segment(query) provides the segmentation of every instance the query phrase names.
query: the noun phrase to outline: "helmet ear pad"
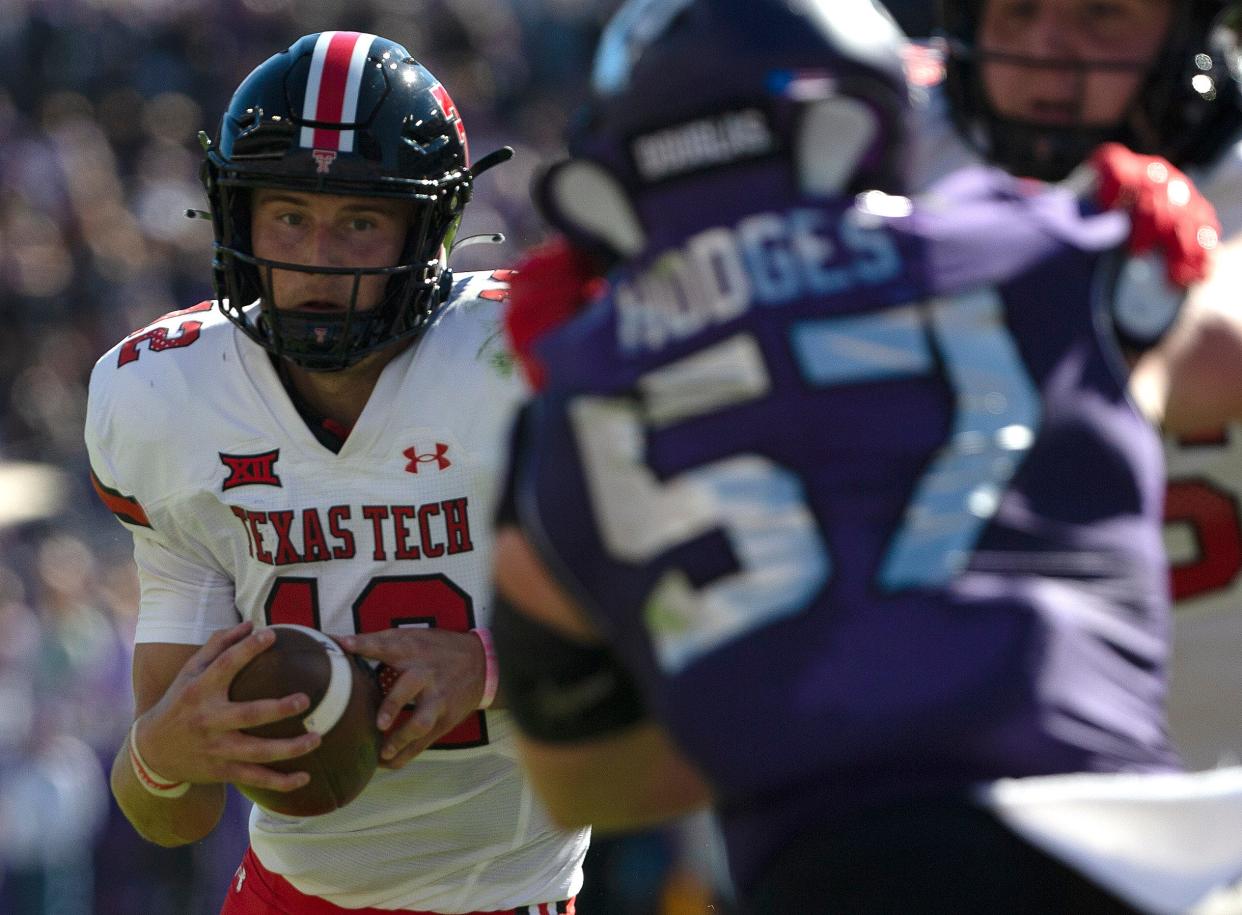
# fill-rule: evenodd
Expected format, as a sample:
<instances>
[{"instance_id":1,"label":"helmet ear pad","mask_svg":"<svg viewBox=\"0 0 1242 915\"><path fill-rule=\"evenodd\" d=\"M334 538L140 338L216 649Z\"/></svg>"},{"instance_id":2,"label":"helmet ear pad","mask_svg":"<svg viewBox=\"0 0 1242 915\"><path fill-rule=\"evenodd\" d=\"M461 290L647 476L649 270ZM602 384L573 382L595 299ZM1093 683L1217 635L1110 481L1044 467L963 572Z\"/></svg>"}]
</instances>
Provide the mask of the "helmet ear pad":
<instances>
[{"instance_id":1,"label":"helmet ear pad","mask_svg":"<svg viewBox=\"0 0 1242 915\"><path fill-rule=\"evenodd\" d=\"M794 103L792 116L792 163L801 192L810 197L839 197L871 190L901 195L907 192L906 106L909 101L891 87L865 77L851 77L840 81L836 91L821 98Z\"/></svg>"},{"instance_id":2,"label":"helmet ear pad","mask_svg":"<svg viewBox=\"0 0 1242 915\"><path fill-rule=\"evenodd\" d=\"M794 163L800 188L804 194L813 197L840 196L852 182L860 162L872 147L879 132L879 124L871 108L860 100L844 95L811 103L803 113L795 135Z\"/></svg>"},{"instance_id":3,"label":"helmet ear pad","mask_svg":"<svg viewBox=\"0 0 1242 915\"><path fill-rule=\"evenodd\" d=\"M411 273L391 276L386 285L384 297L376 307L389 315L384 320L388 333L403 336L425 322L444 297L437 294L444 287L443 278L451 278L451 271L447 270L444 259L460 224L465 203L469 199L470 189L468 184L462 192L463 199L447 198L437 204L429 218L410 222L400 260L400 264L419 264L422 268ZM411 307L412 300L420 302L419 306Z\"/></svg>"},{"instance_id":4,"label":"helmet ear pad","mask_svg":"<svg viewBox=\"0 0 1242 915\"><path fill-rule=\"evenodd\" d=\"M536 177L533 194L537 206L546 220L580 247L602 254L610 261L637 256L647 245L647 232L624 184L603 166L586 158L571 158L553 164Z\"/></svg>"}]
</instances>

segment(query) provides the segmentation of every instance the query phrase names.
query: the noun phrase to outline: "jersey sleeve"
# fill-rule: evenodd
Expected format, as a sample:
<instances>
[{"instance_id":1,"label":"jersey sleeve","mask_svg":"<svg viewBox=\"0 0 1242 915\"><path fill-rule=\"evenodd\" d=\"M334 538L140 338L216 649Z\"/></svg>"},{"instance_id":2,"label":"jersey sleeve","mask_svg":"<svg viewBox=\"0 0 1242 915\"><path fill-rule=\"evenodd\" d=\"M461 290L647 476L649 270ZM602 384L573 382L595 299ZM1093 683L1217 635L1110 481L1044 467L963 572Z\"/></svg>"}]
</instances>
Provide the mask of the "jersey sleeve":
<instances>
[{"instance_id":1,"label":"jersey sleeve","mask_svg":"<svg viewBox=\"0 0 1242 915\"><path fill-rule=\"evenodd\" d=\"M171 526L171 519L155 510L159 502L158 493L147 491L140 482L152 476L139 467L132 448L127 448L122 417L143 414L141 404L128 404L126 410L118 406L128 392L117 387L106 355L92 375L84 434L90 463L91 481L102 503L132 533L140 586L139 616L134 641L202 644L214 631L238 623L233 583L205 552L200 555L190 548Z\"/></svg>"},{"instance_id":2,"label":"jersey sleeve","mask_svg":"<svg viewBox=\"0 0 1242 915\"><path fill-rule=\"evenodd\" d=\"M242 620L236 609L233 582L219 570L194 557L178 553L153 533L136 531L134 535L134 556L138 571L140 587L139 617L134 642L159 642L183 644L202 644L217 630L233 626Z\"/></svg>"}]
</instances>

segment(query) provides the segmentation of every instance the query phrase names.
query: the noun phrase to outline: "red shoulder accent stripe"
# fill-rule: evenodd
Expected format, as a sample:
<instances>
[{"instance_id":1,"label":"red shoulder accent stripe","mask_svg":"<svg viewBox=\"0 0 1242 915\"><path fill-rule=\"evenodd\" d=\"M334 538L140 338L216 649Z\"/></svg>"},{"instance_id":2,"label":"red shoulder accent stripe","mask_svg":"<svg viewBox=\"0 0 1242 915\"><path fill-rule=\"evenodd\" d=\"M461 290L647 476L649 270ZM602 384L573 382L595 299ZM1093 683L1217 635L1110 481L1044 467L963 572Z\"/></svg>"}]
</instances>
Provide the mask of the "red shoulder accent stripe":
<instances>
[{"instance_id":1,"label":"red shoulder accent stripe","mask_svg":"<svg viewBox=\"0 0 1242 915\"><path fill-rule=\"evenodd\" d=\"M150 528L151 524L143 508L135 498L123 495L118 491L104 486L92 469L90 475L92 484L97 494L103 503L119 520L131 524Z\"/></svg>"},{"instance_id":2,"label":"red shoulder accent stripe","mask_svg":"<svg viewBox=\"0 0 1242 915\"><path fill-rule=\"evenodd\" d=\"M215 303L211 300L205 300L193 306L183 309L172 311L156 319L152 324L169 319L211 310Z\"/></svg>"}]
</instances>

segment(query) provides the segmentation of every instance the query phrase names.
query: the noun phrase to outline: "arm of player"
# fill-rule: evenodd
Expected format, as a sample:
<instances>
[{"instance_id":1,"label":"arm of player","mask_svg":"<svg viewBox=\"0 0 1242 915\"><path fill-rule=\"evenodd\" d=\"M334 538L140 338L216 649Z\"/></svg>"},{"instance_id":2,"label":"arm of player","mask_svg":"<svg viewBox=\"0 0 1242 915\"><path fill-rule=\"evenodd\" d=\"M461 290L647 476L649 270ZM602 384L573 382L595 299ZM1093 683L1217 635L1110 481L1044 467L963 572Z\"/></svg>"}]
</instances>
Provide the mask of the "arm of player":
<instances>
[{"instance_id":1,"label":"arm of player","mask_svg":"<svg viewBox=\"0 0 1242 915\"><path fill-rule=\"evenodd\" d=\"M502 610L536 626L527 629L545 641L538 647L517 645L497 624L497 648L503 682L528 683L533 687L518 686L510 698L519 724L526 733L518 741L521 762L556 823L567 828L591 825L602 831L626 831L644 828L696 810L711 802L711 790L697 768L678 750L662 727L648 718L624 687L612 689L612 696L598 699L594 705L582 697L606 694L607 675L620 672L582 666L573 688L564 677L550 705L566 710L580 700L588 703L561 720L586 722L587 726L552 737L556 723L545 717L538 736L523 711L544 717L537 709L550 703L542 691L553 688L551 679L533 683L516 668L551 674L562 665L553 659L559 650L568 651L567 666L571 668L602 647L602 640L585 615L552 576L523 534L515 526L504 526L498 533L495 567L496 586L506 603ZM535 663L523 666L524 656L537 655Z\"/></svg>"},{"instance_id":2,"label":"arm of player","mask_svg":"<svg viewBox=\"0 0 1242 915\"><path fill-rule=\"evenodd\" d=\"M217 823L225 804L225 781L287 791L301 787L310 777L304 772L282 774L262 763L299 756L319 745L319 735L312 733L288 740L266 740L241 734L239 729L282 719L307 709L309 698L300 693L273 700L239 703L228 701L228 686L235 674L274 640L270 630L253 632L250 622L229 629L216 632L202 647L148 642L136 645L133 667L136 725L131 731L142 761L167 782L189 782L189 790L178 797L156 796L140 783L130 756L130 738L120 747L111 768L111 787L119 806L138 832L149 841L168 847L191 843L207 835Z\"/></svg>"},{"instance_id":3,"label":"arm of player","mask_svg":"<svg viewBox=\"0 0 1242 915\"><path fill-rule=\"evenodd\" d=\"M472 634L432 628L408 627L358 635L345 635L335 637L346 650L383 663L400 673L386 694L378 712L377 723L381 731L388 731L405 707L412 704L413 710L407 720L388 733L381 749L381 766L398 770L434 743L479 707L484 693L487 668L486 656L481 640ZM489 708L502 707L501 697L497 696Z\"/></svg>"},{"instance_id":4,"label":"arm of player","mask_svg":"<svg viewBox=\"0 0 1242 915\"><path fill-rule=\"evenodd\" d=\"M521 764L556 825L568 829L590 826L599 833L630 832L652 827L695 811L711 803L710 792L698 770L684 758L659 725L649 722L615 734L575 744L550 744L519 736L517 743Z\"/></svg>"},{"instance_id":5,"label":"arm of player","mask_svg":"<svg viewBox=\"0 0 1242 915\"><path fill-rule=\"evenodd\" d=\"M1132 223L1129 250L1137 255L1156 248L1164 255L1169 283L1183 287L1192 286L1174 324L1155 346L1132 355L1131 393L1143 412L1169 434L1188 436L1216 430L1227 423L1242 418L1242 315L1236 306L1236 291L1242 279L1242 236L1220 241L1221 228L1212 205L1183 173L1161 158L1137 154L1116 143L1101 145L1084 168L1092 174L1096 200L1102 207L1127 209Z\"/></svg>"},{"instance_id":6,"label":"arm of player","mask_svg":"<svg viewBox=\"0 0 1242 915\"><path fill-rule=\"evenodd\" d=\"M1242 236L1235 236L1216 250L1208 279L1193 288L1178 320L1159 345L1143 354L1137 361L1131 379L1132 393L1146 414L1170 435L1189 436L1217 430L1228 423L1242 419L1242 309L1238 308L1238 290L1242 281Z\"/></svg>"}]
</instances>

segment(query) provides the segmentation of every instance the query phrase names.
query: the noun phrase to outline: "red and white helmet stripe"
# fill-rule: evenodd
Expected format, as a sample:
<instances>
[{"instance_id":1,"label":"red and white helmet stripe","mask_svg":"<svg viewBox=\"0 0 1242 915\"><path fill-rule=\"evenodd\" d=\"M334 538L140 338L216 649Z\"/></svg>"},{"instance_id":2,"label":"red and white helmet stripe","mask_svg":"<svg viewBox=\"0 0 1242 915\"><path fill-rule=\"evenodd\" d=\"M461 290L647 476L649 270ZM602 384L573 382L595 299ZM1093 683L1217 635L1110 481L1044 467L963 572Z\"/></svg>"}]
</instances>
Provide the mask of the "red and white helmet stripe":
<instances>
[{"instance_id":1,"label":"red and white helmet stripe","mask_svg":"<svg viewBox=\"0 0 1242 915\"><path fill-rule=\"evenodd\" d=\"M314 49L302 110L304 119L326 123L352 123L356 120L359 93L368 53L375 38L374 34L345 31L325 31L319 35ZM351 152L354 145L354 130L334 130L305 126L301 130L300 145L309 148Z\"/></svg>"}]
</instances>

